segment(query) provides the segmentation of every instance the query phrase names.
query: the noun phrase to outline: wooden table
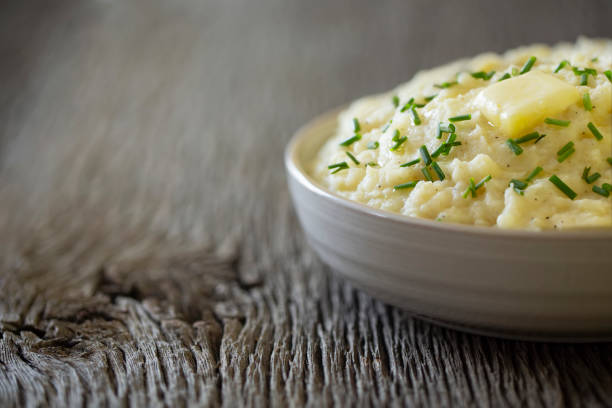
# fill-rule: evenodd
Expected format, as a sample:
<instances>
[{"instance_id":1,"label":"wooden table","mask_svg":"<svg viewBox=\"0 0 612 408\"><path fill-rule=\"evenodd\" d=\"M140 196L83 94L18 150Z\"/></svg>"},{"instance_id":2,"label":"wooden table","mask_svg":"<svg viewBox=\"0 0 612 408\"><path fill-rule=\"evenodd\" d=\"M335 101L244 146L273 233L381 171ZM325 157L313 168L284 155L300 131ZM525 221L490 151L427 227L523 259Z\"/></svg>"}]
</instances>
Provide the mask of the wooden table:
<instances>
[{"instance_id":1,"label":"wooden table","mask_svg":"<svg viewBox=\"0 0 612 408\"><path fill-rule=\"evenodd\" d=\"M282 161L283 147L295 129L313 116L362 95L385 90L411 77L416 70L487 50L498 51L524 43L572 40L579 34L610 37L611 1L360 1L239 0L225 1L100 0L94 1L59 0L54 2L10 1L0 14L0 242L0 406L135 405L147 406L222 405L340 405L609 406L612 402L612 345L542 344L498 340L459 333L424 323L357 290L332 275L307 246L288 198Z\"/></svg>"}]
</instances>

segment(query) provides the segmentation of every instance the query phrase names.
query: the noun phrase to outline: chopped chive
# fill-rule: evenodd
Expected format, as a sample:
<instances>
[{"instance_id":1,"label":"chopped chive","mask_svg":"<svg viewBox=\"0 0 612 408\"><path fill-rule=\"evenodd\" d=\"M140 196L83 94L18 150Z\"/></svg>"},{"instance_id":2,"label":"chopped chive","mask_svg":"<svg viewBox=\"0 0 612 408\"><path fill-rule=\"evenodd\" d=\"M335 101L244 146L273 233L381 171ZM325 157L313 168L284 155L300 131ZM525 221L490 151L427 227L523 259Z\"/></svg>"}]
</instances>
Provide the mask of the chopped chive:
<instances>
[{"instance_id":1,"label":"chopped chive","mask_svg":"<svg viewBox=\"0 0 612 408\"><path fill-rule=\"evenodd\" d=\"M511 139L507 139L506 143L510 149L514 152L514 154L518 156L519 155L523 152L523 149Z\"/></svg>"},{"instance_id":2,"label":"chopped chive","mask_svg":"<svg viewBox=\"0 0 612 408\"><path fill-rule=\"evenodd\" d=\"M444 82L440 84L435 84L434 87L441 89L449 88L450 87L457 84L459 82L455 81L450 81L452 82Z\"/></svg>"},{"instance_id":3,"label":"chopped chive","mask_svg":"<svg viewBox=\"0 0 612 408\"><path fill-rule=\"evenodd\" d=\"M574 147L574 143L570 141L560 149L557 153L558 157L559 156L563 154Z\"/></svg>"},{"instance_id":4,"label":"chopped chive","mask_svg":"<svg viewBox=\"0 0 612 408\"><path fill-rule=\"evenodd\" d=\"M480 79L489 80L495 73L495 71L491 71L488 73L487 73L483 71L480 71L476 72L470 73L471 76L476 79Z\"/></svg>"},{"instance_id":5,"label":"chopped chive","mask_svg":"<svg viewBox=\"0 0 612 408\"><path fill-rule=\"evenodd\" d=\"M443 133L451 133L455 132L456 129L454 124L450 123L447 125L443 125L443 122L440 122L438 127L438 131L437 138L439 139L441 138Z\"/></svg>"},{"instance_id":6,"label":"chopped chive","mask_svg":"<svg viewBox=\"0 0 612 408\"><path fill-rule=\"evenodd\" d=\"M395 143L390 149L390 151L395 151L408 139L406 138L408 137L404 136L395 141Z\"/></svg>"},{"instance_id":7,"label":"chopped chive","mask_svg":"<svg viewBox=\"0 0 612 408\"><path fill-rule=\"evenodd\" d=\"M357 118L353 118L353 122L354 132L357 133L361 130L360 124Z\"/></svg>"},{"instance_id":8,"label":"chopped chive","mask_svg":"<svg viewBox=\"0 0 612 408\"><path fill-rule=\"evenodd\" d=\"M471 193L472 197L476 197L476 190L473 178L470 178L468 188L464 191L463 195L462 195L465 200L470 193Z\"/></svg>"},{"instance_id":9,"label":"chopped chive","mask_svg":"<svg viewBox=\"0 0 612 408\"><path fill-rule=\"evenodd\" d=\"M576 199L577 194L566 184L557 176L553 174L553 175L549 177L549 181L552 183L567 196L572 200Z\"/></svg>"},{"instance_id":10,"label":"chopped chive","mask_svg":"<svg viewBox=\"0 0 612 408\"><path fill-rule=\"evenodd\" d=\"M576 76L581 75L589 75L596 76L597 74L597 70L592 68L585 68L581 69L577 67L572 67L572 70Z\"/></svg>"},{"instance_id":11,"label":"chopped chive","mask_svg":"<svg viewBox=\"0 0 612 408\"><path fill-rule=\"evenodd\" d=\"M588 74L584 73L585 74L581 74L581 78L580 85L588 85Z\"/></svg>"},{"instance_id":12,"label":"chopped chive","mask_svg":"<svg viewBox=\"0 0 612 408\"><path fill-rule=\"evenodd\" d=\"M445 175L444 173L438 164L439 163L433 162L432 162L431 166L438 176L439 180L442 181L445 179Z\"/></svg>"},{"instance_id":13,"label":"chopped chive","mask_svg":"<svg viewBox=\"0 0 612 408\"><path fill-rule=\"evenodd\" d=\"M432 94L434 95L427 96L424 98L426 102L429 102L434 99L437 95L438 94Z\"/></svg>"},{"instance_id":14,"label":"chopped chive","mask_svg":"<svg viewBox=\"0 0 612 408\"><path fill-rule=\"evenodd\" d=\"M510 78L511 77L510 73L506 73L497 81L500 82Z\"/></svg>"},{"instance_id":15,"label":"chopped chive","mask_svg":"<svg viewBox=\"0 0 612 408\"><path fill-rule=\"evenodd\" d=\"M608 183L603 183L602 186L603 189L609 192L612 192L612 185Z\"/></svg>"},{"instance_id":16,"label":"chopped chive","mask_svg":"<svg viewBox=\"0 0 612 408\"><path fill-rule=\"evenodd\" d=\"M355 134L355 135L347 139L339 144L340 146L344 146L345 147L349 146L355 142L360 140L361 139L361 135L359 134Z\"/></svg>"},{"instance_id":17,"label":"chopped chive","mask_svg":"<svg viewBox=\"0 0 612 408\"><path fill-rule=\"evenodd\" d=\"M446 150L447 145L446 143L442 143L435 151L431 153L431 157L434 158L436 158Z\"/></svg>"},{"instance_id":18,"label":"chopped chive","mask_svg":"<svg viewBox=\"0 0 612 408\"><path fill-rule=\"evenodd\" d=\"M509 186L511 186L515 192L516 192L520 195L524 195L524 191L527 187L528 185L527 183L520 180L514 179L513 179L509 182Z\"/></svg>"},{"instance_id":19,"label":"chopped chive","mask_svg":"<svg viewBox=\"0 0 612 408\"><path fill-rule=\"evenodd\" d=\"M583 93L583 105L586 111L591 111L592 109L592 105L589 93L585 93L584 95Z\"/></svg>"},{"instance_id":20,"label":"chopped chive","mask_svg":"<svg viewBox=\"0 0 612 408\"><path fill-rule=\"evenodd\" d=\"M400 136L400 131L397 129L395 129L394 134L393 138L392 136L392 141L396 141L399 140Z\"/></svg>"},{"instance_id":21,"label":"chopped chive","mask_svg":"<svg viewBox=\"0 0 612 408\"><path fill-rule=\"evenodd\" d=\"M426 166L428 166L431 164L432 160L432 159L425 145L422 145L419 149L420 154L422 159Z\"/></svg>"},{"instance_id":22,"label":"chopped chive","mask_svg":"<svg viewBox=\"0 0 612 408\"><path fill-rule=\"evenodd\" d=\"M418 182L416 181L413 181L409 182L397 185L393 187L394 189L395 190L411 188L414 188Z\"/></svg>"},{"instance_id":23,"label":"chopped chive","mask_svg":"<svg viewBox=\"0 0 612 408\"><path fill-rule=\"evenodd\" d=\"M533 132L516 139L514 139L514 142L517 144L525 143L534 139L538 139L540 135L538 132Z\"/></svg>"},{"instance_id":24,"label":"chopped chive","mask_svg":"<svg viewBox=\"0 0 612 408\"><path fill-rule=\"evenodd\" d=\"M597 172L592 174L589 174L591 169L591 167L585 167L582 174L582 178L587 184L591 184L601 177L601 174Z\"/></svg>"},{"instance_id":25,"label":"chopped chive","mask_svg":"<svg viewBox=\"0 0 612 408\"><path fill-rule=\"evenodd\" d=\"M609 191L601 187L595 185L592 187L592 191L604 197L609 197L610 193Z\"/></svg>"},{"instance_id":26,"label":"chopped chive","mask_svg":"<svg viewBox=\"0 0 612 408\"><path fill-rule=\"evenodd\" d=\"M406 110L410 109L412 105L414 102L414 98L411 97L407 103L401 108L400 112L405 112Z\"/></svg>"},{"instance_id":27,"label":"chopped chive","mask_svg":"<svg viewBox=\"0 0 612 408\"><path fill-rule=\"evenodd\" d=\"M554 71L554 73L557 73L566 66L570 64L571 63L567 60L562 60Z\"/></svg>"},{"instance_id":28,"label":"chopped chive","mask_svg":"<svg viewBox=\"0 0 612 408\"><path fill-rule=\"evenodd\" d=\"M521 70L519 74L521 75L526 73L530 71L536 61L536 57L534 56L533 56L529 58L529 59L525 64Z\"/></svg>"},{"instance_id":29,"label":"chopped chive","mask_svg":"<svg viewBox=\"0 0 612 408\"><path fill-rule=\"evenodd\" d=\"M382 133L385 133L388 129L392 123L392 118L381 130Z\"/></svg>"},{"instance_id":30,"label":"chopped chive","mask_svg":"<svg viewBox=\"0 0 612 408\"><path fill-rule=\"evenodd\" d=\"M598 62L599 58L597 57L595 57L591 59L591 62Z\"/></svg>"},{"instance_id":31,"label":"chopped chive","mask_svg":"<svg viewBox=\"0 0 612 408\"><path fill-rule=\"evenodd\" d=\"M603 135L600 132L595 126L592 122L589 122L587 126L588 128L597 140L599 141L603 139Z\"/></svg>"},{"instance_id":32,"label":"chopped chive","mask_svg":"<svg viewBox=\"0 0 612 408\"><path fill-rule=\"evenodd\" d=\"M560 155L558 155L557 159L559 163L563 162L564 161L575 152L575 149L573 147L571 148Z\"/></svg>"},{"instance_id":33,"label":"chopped chive","mask_svg":"<svg viewBox=\"0 0 612 408\"><path fill-rule=\"evenodd\" d=\"M449 118L449 121L452 122L457 122L462 121L471 120L471 114L463 114L465 115L461 115Z\"/></svg>"},{"instance_id":34,"label":"chopped chive","mask_svg":"<svg viewBox=\"0 0 612 408\"><path fill-rule=\"evenodd\" d=\"M538 165L529 175L526 179L526 182L530 182L534 178L544 169Z\"/></svg>"},{"instance_id":35,"label":"chopped chive","mask_svg":"<svg viewBox=\"0 0 612 408\"><path fill-rule=\"evenodd\" d=\"M397 108L399 105L400 100L398 96L396 95L395 94L392 98L392 102L394 107Z\"/></svg>"},{"instance_id":36,"label":"chopped chive","mask_svg":"<svg viewBox=\"0 0 612 408\"><path fill-rule=\"evenodd\" d=\"M376 149L379 147L379 142L377 141L373 141L369 143L368 142L367 148L371 150L375 150Z\"/></svg>"},{"instance_id":37,"label":"chopped chive","mask_svg":"<svg viewBox=\"0 0 612 408\"><path fill-rule=\"evenodd\" d=\"M372 161L372 162L365 163L367 164L364 166L369 167L367 166L373 167L377 167L378 165L378 163Z\"/></svg>"},{"instance_id":38,"label":"chopped chive","mask_svg":"<svg viewBox=\"0 0 612 408\"><path fill-rule=\"evenodd\" d=\"M424 103L420 104L414 103L413 105L413 109L416 108L423 108L426 104Z\"/></svg>"},{"instance_id":39,"label":"chopped chive","mask_svg":"<svg viewBox=\"0 0 612 408\"><path fill-rule=\"evenodd\" d=\"M597 180L601 177L601 174L597 172L588 176L586 180L585 181L589 184L591 184Z\"/></svg>"},{"instance_id":40,"label":"chopped chive","mask_svg":"<svg viewBox=\"0 0 612 408\"><path fill-rule=\"evenodd\" d=\"M421 170L423 174L427 180L428 181L433 181L433 179L429 171L426 167L425 167L421 169Z\"/></svg>"},{"instance_id":41,"label":"chopped chive","mask_svg":"<svg viewBox=\"0 0 612 408\"><path fill-rule=\"evenodd\" d=\"M536 144L542 139L546 136L546 134L542 134L535 140L534 144Z\"/></svg>"},{"instance_id":42,"label":"chopped chive","mask_svg":"<svg viewBox=\"0 0 612 408\"><path fill-rule=\"evenodd\" d=\"M612 157L608 157L607 159L606 157L606 160L608 163L609 164L612 166Z\"/></svg>"},{"instance_id":43,"label":"chopped chive","mask_svg":"<svg viewBox=\"0 0 612 408\"><path fill-rule=\"evenodd\" d=\"M412 113L414 125L419 125L422 123L420 118L414 106L410 109L411 115Z\"/></svg>"},{"instance_id":44,"label":"chopped chive","mask_svg":"<svg viewBox=\"0 0 612 408\"><path fill-rule=\"evenodd\" d=\"M606 70L608 71L604 71L603 74L607 77L610 82L612 82L612 70Z\"/></svg>"},{"instance_id":45,"label":"chopped chive","mask_svg":"<svg viewBox=\"0 0 612 408\"><path fill-rule=\"evenodd\" d=\"M349 168L348 163L347 165L346 161L342 161L344 162L341 162L329 165L328 168L329 170L336 169L330 173L333 174L334 174L342 170L347 169Z\"/></svg>"},{"instance_id":46,"label":"chopped chive","mask_svg":"<svg viewBox=\"0 0 612 408\"><path fill-rule=\"evenodd\" d=\"M355 157L355 156L348 151L345 152L350 159L357 165L361 164L360 163Z\"/></svg>"},{"instance_id":47,"label":"chopped chive","mask_svg":"<svg viewBox=\"0 0 612 408\"><path fill-rule=\"evenodd\" d=\"M420 162L420 160L422 159L418 158L416 159L415 159L406 163L400 165L399 167L410 167Z\"/></svg>"},{"instance_id":48,"label":"chopped chive","mask_svg":"<svg viewBox=\"0 0 612 408\"><path fill-rule=\"evenodd\" d=\"M476 190L480 188L481 187L492 178L491 175L488 175L476 184L475 187Z\"/></svg>"},{"instance_id":49,"label":"chopped chive","mask_svg":"<svg viewBox=\"0 0 612 408\"><path fill-rule=\"evenodd\" d=\"M568 125L572 122L570 121L563 120L551 118L546 118L545 121L546 124L548 124L565 127L570 126Z\"/></svg>"},{"instance_id":50,"label":"chopped chive","mask_svg":"<svg viewBox=\"0 0 612 408\"><path fill-rule=\"evenodd\" d=\"M519 69L517 67L513 67L511 70L511 72L512 76L516 76L519 75Z\"/></svg>"}]
</instances>

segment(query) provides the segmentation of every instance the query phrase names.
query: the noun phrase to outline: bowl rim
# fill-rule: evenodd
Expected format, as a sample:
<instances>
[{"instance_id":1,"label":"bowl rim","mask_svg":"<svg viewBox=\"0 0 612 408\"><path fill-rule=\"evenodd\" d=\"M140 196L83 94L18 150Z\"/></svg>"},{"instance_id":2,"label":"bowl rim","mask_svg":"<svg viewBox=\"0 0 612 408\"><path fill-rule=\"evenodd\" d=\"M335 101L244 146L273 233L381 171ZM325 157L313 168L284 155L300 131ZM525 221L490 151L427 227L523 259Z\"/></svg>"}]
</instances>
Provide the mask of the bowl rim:
<instances>
[{"instance_id":1,"label":"bowl rim","mask_svg":"<svg viewBox=\"0 0 612 408\"><path fill-rule=\"evenodd\" d=\"M369 216L395 222L403 225L425 229L436 230L440 232L466 234L485 237L494 237L517 240L523 239L538 240L570 240L581 239L612 240L612 228L590 228L567 230L532 230L506 229L454 223L442 223L431 220L408 216L377 209L341 196L317 183L308 173L298 158L298 152L307 137L317 128L332 121L336 122L338 115L349 105L345 104L315 117L297 129L285 147L284 162L288 177L293 177L297 182L320 198L329 201L346 209L362 213Z\"/></svg>"}]
</instances>

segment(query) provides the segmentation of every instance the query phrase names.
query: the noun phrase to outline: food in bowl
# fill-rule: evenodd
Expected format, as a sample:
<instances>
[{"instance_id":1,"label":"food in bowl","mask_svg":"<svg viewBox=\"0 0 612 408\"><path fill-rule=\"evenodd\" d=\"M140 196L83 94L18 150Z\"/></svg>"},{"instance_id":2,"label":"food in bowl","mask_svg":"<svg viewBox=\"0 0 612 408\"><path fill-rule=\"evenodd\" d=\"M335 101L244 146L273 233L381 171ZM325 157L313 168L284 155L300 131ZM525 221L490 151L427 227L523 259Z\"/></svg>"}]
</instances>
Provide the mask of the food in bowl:
<instances>
[{"instance_id":1,"label":"food in bowl","mask_svg":"<svg viewBox=\"0 0 612 408\"><path fill-rule=\"evenodd\" d=\"M601 227L612 228L612 40L596 40L581 38L574 44L563 43L553 47L534 45L511 50L502 55L489 53L418 73L412 80L388 93L359 99L339 115L337 132L321 148L310 169L311 175L325 187L339 195L375 208L409 216L447 222L504 228L538 230Z\"/></svg>"}]
</instances>

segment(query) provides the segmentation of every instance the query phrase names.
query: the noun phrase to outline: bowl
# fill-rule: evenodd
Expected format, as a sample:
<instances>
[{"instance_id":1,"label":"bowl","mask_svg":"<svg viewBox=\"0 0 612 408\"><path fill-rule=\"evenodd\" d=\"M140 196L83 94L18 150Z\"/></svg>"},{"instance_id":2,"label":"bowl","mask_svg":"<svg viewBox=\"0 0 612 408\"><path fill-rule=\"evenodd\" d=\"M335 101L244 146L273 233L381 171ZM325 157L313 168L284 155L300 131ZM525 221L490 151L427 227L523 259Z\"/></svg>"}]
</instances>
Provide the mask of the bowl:
<instances>
[{"instance_id":1,"label":"bowl","mask_svg":"<svg viewBox=\"0 0 612 408\"><path fill-rule=\"evenodd\" d=\"M320 185L307 173L308 166L322 145L336 131L338 109L315 119L296 132L285 150L285 162L290 193L300 222L309 243L324 262L354 285L385 302L410 311L417 317L462 330L501 337L552 341L602 341L612 339L612 229L564 231L524 231L444 223L400 215L372 208L339 196Z\"/></svg>"}]
</instances>

